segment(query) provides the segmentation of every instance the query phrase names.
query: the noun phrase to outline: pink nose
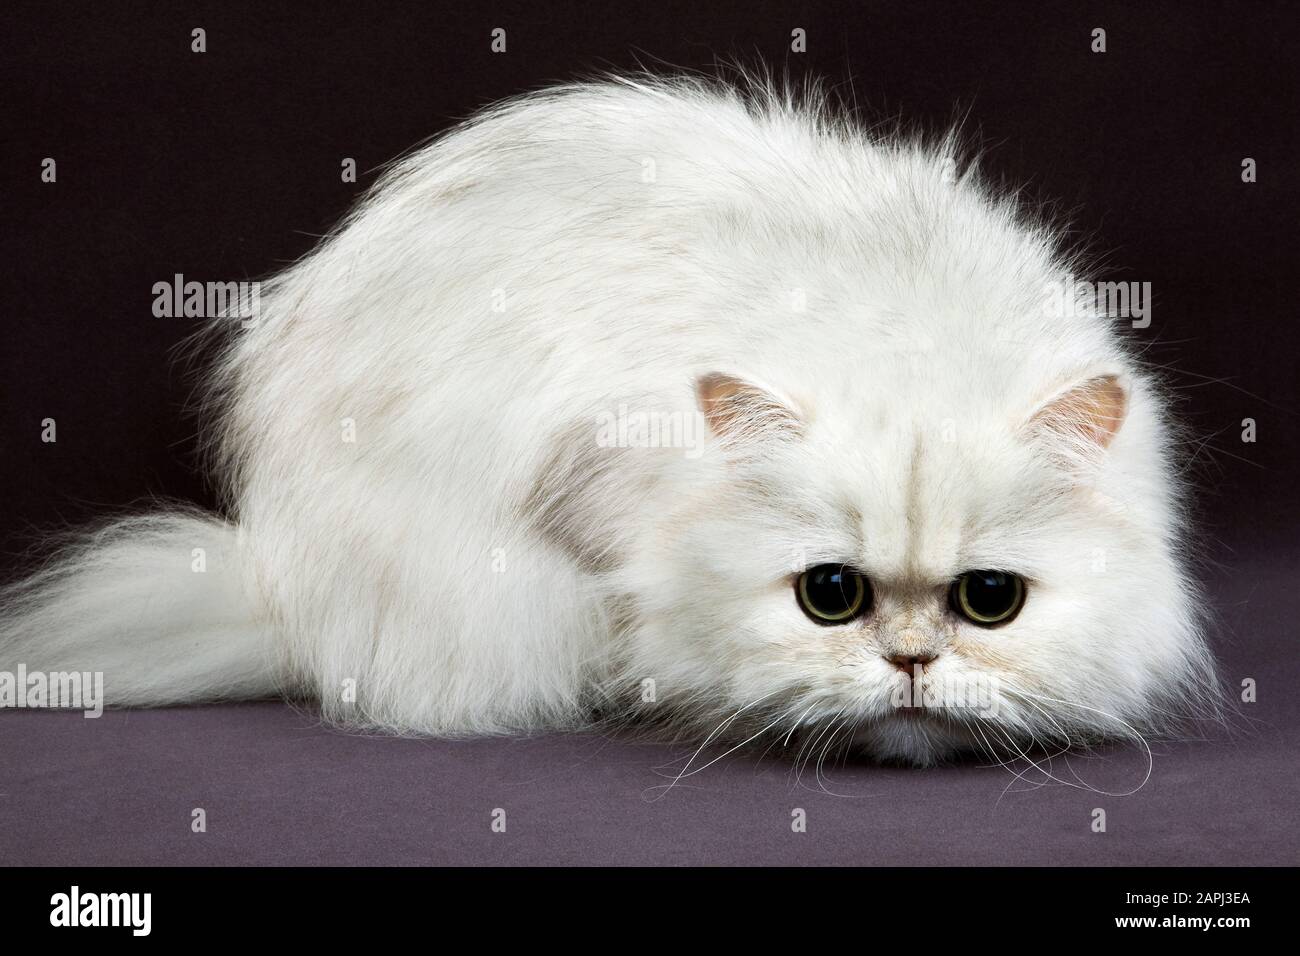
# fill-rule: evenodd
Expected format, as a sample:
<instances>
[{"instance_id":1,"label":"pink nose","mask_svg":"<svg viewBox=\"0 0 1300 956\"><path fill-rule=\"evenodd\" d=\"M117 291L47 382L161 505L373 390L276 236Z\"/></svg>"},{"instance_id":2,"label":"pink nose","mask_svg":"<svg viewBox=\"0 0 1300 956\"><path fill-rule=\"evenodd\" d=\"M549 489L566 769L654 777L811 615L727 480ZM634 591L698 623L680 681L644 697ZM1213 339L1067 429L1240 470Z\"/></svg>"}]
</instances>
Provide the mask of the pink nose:
<instances>
[{"instance_id":1,"label":"pink nose","mask_svg":"<svg viewBox=\"0 0 1300 956\"><path fill-rule=\"evenodd\" d=\"M919 653L917 654L896 654L885 658L899 670L911 676L918 665L922 667L934 661L938 655L929 653Z\"/></svg>"}]
</instances>

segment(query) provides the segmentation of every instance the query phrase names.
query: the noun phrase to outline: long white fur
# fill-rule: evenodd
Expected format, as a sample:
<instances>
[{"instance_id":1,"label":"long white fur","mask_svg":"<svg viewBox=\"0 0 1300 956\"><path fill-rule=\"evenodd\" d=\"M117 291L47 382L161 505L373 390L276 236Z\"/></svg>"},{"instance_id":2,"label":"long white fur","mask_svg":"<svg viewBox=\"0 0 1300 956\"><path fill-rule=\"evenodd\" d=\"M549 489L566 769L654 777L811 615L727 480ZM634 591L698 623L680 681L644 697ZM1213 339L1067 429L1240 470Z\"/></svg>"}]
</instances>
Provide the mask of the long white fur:
<instances>
[{"instance_id":1,"label":"long white fur","mask_svg":"<svg viewBox=\"0 0 1300 956\"><path fill-rule=\"evenodd\" d=\"M1178 550L1182 523L1164 401L1105 316L1050 317L1045 292L1077 266L1060 255L1051 232L955 166L953 148L864 133L817 100L696 80L640 78L577 85L524 97L493 108L397 164L335 235L263 288L261 319L234 335L211 376L213 469L225 485L232 523L190 515L137 518L69 551L49 572L10 588L0 626L0 667L103 669L109 703L151 704L279 692L314 697L331 720L407 733L462 735L579 726L596 707L686 722L704 732L736 713L740 726L843 728L865 752L924 764L990 738L1010 745L1134 733L1204 696L1215 680ZM597 418L627 408L696 415L696 380L715 371L738 376L779 400L802 425L793 436L757 424L739 441L712 436L701 456L669 448L596 448ZM984 726L900 718L888 704L900 676L882 656L918 645L940 650L937 674L1000 679L1000 717ZM1128 389L1127 415L1108 449L1070 449L1031 420L1055 394L1100 375L1117 375ZM797 609L790 574L826 560L853 563L872 577L879 604L865 624L819 628ZM1013 569L1032 581L1024 612L1008 626L986 632L954 620L940 598L946 581L970 568ZM197 547L215 552L206 573L190 570Z\"/></svg>"}]
</instances>

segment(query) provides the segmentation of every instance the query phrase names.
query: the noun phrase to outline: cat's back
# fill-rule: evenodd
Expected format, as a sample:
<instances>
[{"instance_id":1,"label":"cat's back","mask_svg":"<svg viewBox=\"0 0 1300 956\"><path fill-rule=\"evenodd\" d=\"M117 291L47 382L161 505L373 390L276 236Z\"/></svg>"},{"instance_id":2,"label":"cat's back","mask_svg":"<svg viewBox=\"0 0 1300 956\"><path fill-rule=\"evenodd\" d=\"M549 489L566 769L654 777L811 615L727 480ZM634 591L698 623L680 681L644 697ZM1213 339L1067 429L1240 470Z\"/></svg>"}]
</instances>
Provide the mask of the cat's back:
<instances>
[{"instance_id":1,"label":"cat's back","mask_svg":"<svg viewBox=\"0 0 1300 956\"><path fill-rule=\"evenodd\" d=\"M406 422L436 420L448 438L497 426L504 419L460 400L488 388L513 396L511 424L525 431L529 420L562 421L626 397L685 402L693 375L713 367L743 367L797 384L872 371L886 388L908 388L919 362L936 389L992 380L1020 392L1116 354L1114 334L1100 317L1050 315L1051 298L1069 266L1057 256L1052 234L960 165L952 137L928 145L915 138L867 131L816 95L795 97L760 84L743 87L680 78L580 84L505 102L394 165L340 233L270 285L264 320L233 349L225 368L251 433L267 424L338 418L339 408L398 409Z\"/></svg>"}]
</instances>

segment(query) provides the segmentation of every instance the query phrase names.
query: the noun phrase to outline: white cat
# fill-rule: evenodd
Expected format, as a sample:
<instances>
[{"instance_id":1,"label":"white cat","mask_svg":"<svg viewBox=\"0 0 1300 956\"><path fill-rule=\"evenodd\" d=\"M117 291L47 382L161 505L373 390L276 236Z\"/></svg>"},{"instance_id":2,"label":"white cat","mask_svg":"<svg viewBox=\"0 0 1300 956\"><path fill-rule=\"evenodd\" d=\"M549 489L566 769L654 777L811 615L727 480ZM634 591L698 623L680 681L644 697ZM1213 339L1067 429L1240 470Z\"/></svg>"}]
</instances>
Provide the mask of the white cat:
<instances>
[{"instance_id":1,"label":"white cat","mask_svg":"<svg viewBox=\"0 0 1300 956\"><path fill-rule=\"evenodd\" d=\"M525 97L492 109L396 165L332 238L263 287L261 315L233 333L212 375L212 450L231 520L181 510L113 523L7 593L0 633L0 667L103 670L109 704L142 705L281 693L315 698L329 719L404 733L467 735L581 726L599 712L765 742L808 731L837 736L875 757L925 764L971 748L1014 754L1031 745L1146 733L1211 693L1215 679L1178 549L1183 526L1165 400L1105 317L1051 308L1072 269L1048 230L956 168L953 149L872 137L813 101L692 80L637 79L578 85Z\"/></svg>"}]
</instances>

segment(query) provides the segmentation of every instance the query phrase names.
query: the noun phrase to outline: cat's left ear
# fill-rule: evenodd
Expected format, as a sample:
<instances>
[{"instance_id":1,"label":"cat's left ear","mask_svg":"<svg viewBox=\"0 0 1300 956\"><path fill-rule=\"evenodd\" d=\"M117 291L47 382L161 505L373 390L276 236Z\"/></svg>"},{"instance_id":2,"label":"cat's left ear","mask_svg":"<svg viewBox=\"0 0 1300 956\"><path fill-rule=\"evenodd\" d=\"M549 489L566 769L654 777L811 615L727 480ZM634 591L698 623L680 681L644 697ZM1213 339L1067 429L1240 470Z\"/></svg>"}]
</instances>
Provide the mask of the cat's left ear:
<instances>
[{"instance_id":1,"label":"cat's left ear","mask_svg":"<svg viewBox=\"0 0 1300 956\"><path fill-rule=\"evenodd\" d=\"M1044 402L1026 423L1025 428L1036 437L1048 443L1055 451L1072 460L1094 460L1108 448L1123 424L1128 408L1128 389L1120 374L1103 374L1094 376L1055 393Z\"/></svg>"},{"instance_id":2,"label":"cat's left ear","mask_svg":"<svg viewBox=\"0 0 1300 956\"><path fill-rule=\"evenodd\" d=\"M710 429L717 437L730 444L745 445L766 440L796 437L802 433L804 425L803 417L790 400L780 397L772 390L727 373L714 372L700 376L695 385L697 403Z\"/></svg>"}]
</instances>

